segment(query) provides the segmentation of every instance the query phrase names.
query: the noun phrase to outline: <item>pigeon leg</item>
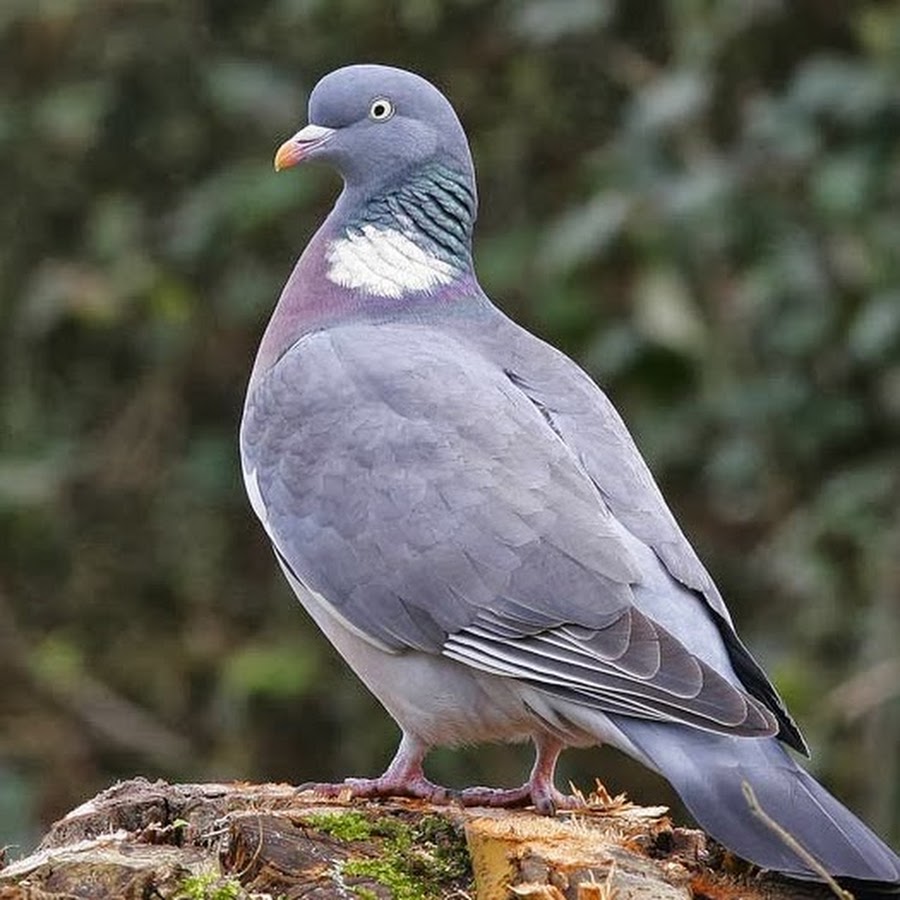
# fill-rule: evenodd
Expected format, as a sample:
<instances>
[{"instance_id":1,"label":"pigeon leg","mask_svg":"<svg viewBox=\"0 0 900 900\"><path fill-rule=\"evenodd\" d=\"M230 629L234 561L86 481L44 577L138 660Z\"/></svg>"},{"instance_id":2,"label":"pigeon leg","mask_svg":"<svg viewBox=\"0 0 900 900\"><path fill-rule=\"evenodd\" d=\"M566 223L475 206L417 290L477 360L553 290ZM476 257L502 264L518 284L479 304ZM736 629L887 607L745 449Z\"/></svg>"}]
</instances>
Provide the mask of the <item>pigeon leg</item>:
<instances>
[{"instance_id":1,"label":"pigeon leg","mask_svg":"<svg viewBox=\"0 0 900 900\"><path fill-rule=\"evenodd\" d=\"M580 804L577 798L563 794L555 787L554 776L557 760L565 745L555 738L548 735L538 735L533 738L536 752L535 762L528 781L519 787L510 789L495 789L483 787L476 787L465 789L457 797L466 806L511 807L533 805L538 813L552 815L560 808L572 808Z\"/></svg>"},{"instance_id":2,"label":"pigeon leg","mask_svg":"<svg viewBox=\"0 0 900 900\"><path fill-rule=\"evenodd\" d=\"M339 783L306 783L298 786L297 791L310 790L328 797L335 797L348 790L352 796L363 798L396 797L412 797L439 804L455 801L465 806L483 806L499 808L521 807L531 805L541 814L552 815L559 809L574 808L580 804L577 798L563 794L555 787L554 776L557 760L565 745L555 738L545 735L534 737L536 758L528 781L516 788L507 789L482 787L473 787L457 791L437 785L426 778L423 768L423 761L429 747L417 738L404 733L395 756L385 772L377 778L348 778Z\"/></svg>"},{"instance_id":3,"label":"pigeon leg","mask_svg":"<svg viewBox=\"0 0 900 900\"><path fill-rule=\"evenodd\" d=\"M423 770L423 761L429 747L414 736L404 733L395 756L384 773L376 778L348 778L340 783L306 783L298 786L297 790L312 790L327 797L335 797L346 791L355 797L366 798L389 797L410 797L424 799L434 803L447 803L451 796L450 790L428 781Z\"/></svg>"}]
</instances>

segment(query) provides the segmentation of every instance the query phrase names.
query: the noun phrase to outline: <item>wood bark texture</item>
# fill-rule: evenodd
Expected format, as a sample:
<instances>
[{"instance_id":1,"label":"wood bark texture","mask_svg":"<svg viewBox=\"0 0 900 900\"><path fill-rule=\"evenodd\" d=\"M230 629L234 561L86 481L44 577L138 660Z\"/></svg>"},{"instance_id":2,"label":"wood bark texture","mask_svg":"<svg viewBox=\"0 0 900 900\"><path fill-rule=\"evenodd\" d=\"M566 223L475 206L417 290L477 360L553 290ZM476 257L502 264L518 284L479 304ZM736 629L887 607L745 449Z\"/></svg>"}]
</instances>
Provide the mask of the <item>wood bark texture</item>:
<instances>
[{"instance_id":1,"label":"wood bark texture","mask_svg":"<svg viewBox=\"0 0 900 900\"><path fill-rule=\"evenodd\" d=\"M599 789L579 811L546 818L527 810L466 809L402 799L378 802L342 798L326 800L283 784L172 784L138 778L115 785L55 822L33 854L0 867L0 900L107 900L113 898L172 898L176 900L239 900L245 898L400 900L517 900L793 900L832 897L825 887L794 883L750 870L709 841L702 832L674 827L662 808L639 807Z\"/></svg>"}]
</instances>

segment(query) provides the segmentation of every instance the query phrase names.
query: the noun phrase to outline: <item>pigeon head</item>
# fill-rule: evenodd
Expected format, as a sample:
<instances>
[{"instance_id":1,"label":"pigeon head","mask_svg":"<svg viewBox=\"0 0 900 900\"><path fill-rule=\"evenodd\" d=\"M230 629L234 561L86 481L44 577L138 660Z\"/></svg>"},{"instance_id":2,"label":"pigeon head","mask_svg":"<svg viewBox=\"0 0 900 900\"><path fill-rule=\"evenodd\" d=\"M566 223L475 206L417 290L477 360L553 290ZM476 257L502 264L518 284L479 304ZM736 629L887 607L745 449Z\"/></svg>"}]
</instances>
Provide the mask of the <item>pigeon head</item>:
<instances>
[{"instance_id":1,"label":"pigeon head","mask_svg":"<svg viewBox=\"0 0 900 900\"><path fill-rule=\"evenodd\" d=\"M442 164L466 180L474 191L474 173L467 139L452 106L438 89L417 74L387 66L369 64L348 66L332 72L320 80L309 97L308 124L280 147L275 158L275 169L280 170L308 160L328 163L338 170L349 188L371 195L432 163Z\"/></svg>"},{"instance_id":2,"label":"pigeon head","mask_svg":"<svg viewBox=\"0 0 900 900\"><path fill-rule=\"evenodd\" d=\"M416 74L382 65L351 65L327 74L315 87L309 99L309 123L280 147L275 158L276 171L307 161L325 162L338 170L344 181L344 191L300 260L298 274L287 287L293 303L315 304L323 309L357 308L363 300L370 311L380 300L399 301L393 308L411 308L417 300L477 294L471 250L477 202L473 165L465 133L450 103L437 88Z\"/></svg>"}]
</instances>

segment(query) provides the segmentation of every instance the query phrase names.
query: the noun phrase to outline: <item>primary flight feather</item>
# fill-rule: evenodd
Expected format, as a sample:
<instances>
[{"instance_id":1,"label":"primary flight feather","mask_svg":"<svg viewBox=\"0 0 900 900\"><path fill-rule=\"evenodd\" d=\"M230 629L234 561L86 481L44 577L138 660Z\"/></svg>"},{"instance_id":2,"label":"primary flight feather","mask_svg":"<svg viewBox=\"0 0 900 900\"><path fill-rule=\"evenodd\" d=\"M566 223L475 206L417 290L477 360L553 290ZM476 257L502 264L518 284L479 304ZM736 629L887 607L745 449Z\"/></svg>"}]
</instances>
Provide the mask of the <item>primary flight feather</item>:
<instances>
[{"instance_id":1,"label":"primary flight feather","mask_svg":"<svg viewBox=\"0 0 900 900\"><path fill-rule=\"evenodd\" d=\"M400 794L444 800L448 792L425 779L422 760L433 745L532 739L537 757L529 782L513 790L467 789L459 795L464 803L502 805L530 802L545 813L568 801L552 783L556 759L565 746L610 743L667 777L700 823L730 849L761 865L804 878L817 874L746 807L740 785L748 782L763 807L834 875L889 886L900 882L900 860L884 843L795 763L782 744L806 752L804 740L765 674L738 638L717 588L676 523L622 421L604 394L576 364L502 315L477 284L471 253L477 201L473 166L465 134L448 100L416 74L384 66L356 64L322 78L309 99L309 123L277 151L277 170L308 160L329 163L341 173L345 186L333 210L303 252L268 324L251 376L241 430L241 452L246 489L288 580L313 619L399 724L403 737L394 761L379 779L347 779L346 786L361 796Z\"/></svg>"}]
</instances>

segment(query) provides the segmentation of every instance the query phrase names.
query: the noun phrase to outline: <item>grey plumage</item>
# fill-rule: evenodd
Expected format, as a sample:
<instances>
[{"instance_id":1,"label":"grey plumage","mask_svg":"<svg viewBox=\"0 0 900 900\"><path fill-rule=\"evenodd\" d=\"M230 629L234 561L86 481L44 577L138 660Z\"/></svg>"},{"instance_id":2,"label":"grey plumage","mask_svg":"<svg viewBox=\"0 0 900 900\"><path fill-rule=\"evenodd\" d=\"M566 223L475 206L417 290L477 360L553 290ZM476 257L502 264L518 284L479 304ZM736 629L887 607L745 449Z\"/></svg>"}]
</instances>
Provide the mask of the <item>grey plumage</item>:
<instances>
[{"instance_id":1,"label":"grey plumage","mask_svg":"<svg viewBox=\"0 0 900 900\"><path fill-rule=\"evenodd\" d=\"M548 426L545 415L503 370L436 325L385 324L339 326L304 338L279 365L278 377L263 384L245 428L245 446L251 455L262 430L264 452L253 458L271 537L295 576L331 602L342 617L390 651L413 650L438 653L495 674L514 675L603 710L694 722L710 729L771 735L776 729L774 716L760 703L716 672L699 640L694 654L664 628L650 585L645 583L647 614L634 588L644 581L640 548L602 502L598 488L564 442ZM722 669L729 661L719 651L712 663Z\"/></svg>"},{"instance_id":2,"label":"grey plumage","mask_svg":"<svg viewBox=\"0 0 900 900\"><path fill-rule=\"evenodd\" d=\"M519 792L465 792L463 801L501 803L529 798L546 811L563 800L551 783L556 756L563 746L609 742L668 776L698 820L726 845L762 865L809 878L815 874L755 821L738 798L745 777L771 812L837 875L872 881L900 882L898 857L794 763L777 740L805 752L804 741L769 680L737 637L721 595L679 528L617 413L600 389L574 363L503 316L480 290L472 268L471 235L475 214L475 183L464 135L447 101L424 79L386 67L356 66L328 75L312 94L309 126L278 152L282 165L317 157L338 167L346 181L340 200L297 264L267 331L252 376L240 434L247 490L290 583L314 619L402 727L405 739L383 778L350 783L360 793L406 792L435 797L441 790L424 779L420 762L431 745L533 738L539 754L531 780Z\"/></svg>"},{"instance_id":3,"label":"grey plumage","mask_svg":"<svg viewBox=\"0 0 900 900\"><path fill-rule=\"evenodd\" d=\"M835 874L888 882L883 893L896 893L897 856L885 845L872 840L872 832L797 764L780 744L771 740L743 740L729 736L711 735L674 726L671 731L658 732L634 719L621 721L624 733L641 749L684 799L686 805L711 833L726 835L728 848L750 860L764 859L767 867L801 877L810 875L787 843L774 840L771 827L748 813L748 804L741 787L749 784L761 809L790 832L814 856ZM865 884L852 885L859 897L868 892Z\"/></svg>"}]
</instances>

